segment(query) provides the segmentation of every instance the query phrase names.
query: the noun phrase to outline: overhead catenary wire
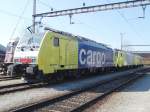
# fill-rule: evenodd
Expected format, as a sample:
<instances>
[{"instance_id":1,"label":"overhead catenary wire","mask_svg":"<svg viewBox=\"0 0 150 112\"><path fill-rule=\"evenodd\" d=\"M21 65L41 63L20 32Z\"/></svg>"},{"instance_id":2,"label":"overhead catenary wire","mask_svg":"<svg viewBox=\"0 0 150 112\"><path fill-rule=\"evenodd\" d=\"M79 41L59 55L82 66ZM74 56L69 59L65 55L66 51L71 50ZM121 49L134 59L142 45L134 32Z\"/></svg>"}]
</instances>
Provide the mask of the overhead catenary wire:
<instances>
[{"instance_id":1,"label":"overhead catenary wire","mask_svg":"<svg viewBox=\"0 0 150 112\"><path fill-rule=\"evenodd\" d=\"M23 16L26 10L30 0L27 0L27 1L25 5L23 10L20 15L14 28L10 37L10 39L13 38L14 35L19 24L22 19Z\"/></svg>"},{"instance_id":2,"label":"overhead catenary wire","mask_svg":"<svg viewBox=\"0 0 150 112\"><path fill-rule=\"evenodd\" d=\"M12 17L19 18L20 16L14 13L1 9L0 8L0 13L7 15ZM31 21L31 19L26 17L22 16L22 19L29 21Z\"/></svg>"},{"instance_id":3,"label":"overhead catenary wire","mask_svg":"<svg viewBox=\"0 0 150 112\"><path fill-rule=\"evenodd\" d=\"M52 11L57 10L55 8L48 4L40 0L37 1L42 5L45 6Z\"/></svg>"},{"instance_id":4,"label":"overhead catenary wire","mask_svg":"<svg viewBox=\"0 0 150 112\"><path fill-rule=\"evenodd\" d=\"M119 11L117 11L120 15L126 22L130 27L130 28L140 39L142 37L141 34L138 33L135 29L133 25L134 24L131 24L128 20L124 15L125 14L123 14Z\"/></svg>"},{"instance_id":5,"label":"overhead catenary wire","mask_svg":"<svg viewBox=\"0 0 150 112\"><path fill-rule=\"evenodd\" d=\"M140 39L142 37L141 34L138 33L135 29L133 25L133 23L132 25L124 15L123 13L122 13L118 10L115 11L123 18L123 19L130 27L130 28ZM108 2L110 2L110 0L105 0Z\"/></svg>"},{"instance_id":6,"label":"overhead catenary wire","mask_svg":"<svg viewBox=\"0 0 150 112\"><path fill-rule=\"evenodd\" d=\"M123 13L122 13L118 10L116 10L117 12L123 19L128 25L129 27L130 25L130 29L140 38L142 37L140 33L137 32L134 27L128 20L124 15ZM109 2L111 1L107 0L105 1ZM82 24L85 24L86 26L86 24L82 22ZM92 28L91 26L90 28Z\"/></svg>"},{"instance_id":7,"label":"overhead catenary wire","mask_svg":"<svg viewBox=\"0 0 150 112\"><path fill-rule=\"evenodd\" d=\"M37 1L37 2L51 10L52 11L57 9L54 8L50 5L40 0ZM42 23L43 24L42 22L43 18L44 17L41 17L38 23Z\"/></svg>"},{"instance_id":8,"label":"overhead catenary wire","mask_svg":"<svg viewBox=\"0 0 150 112\"><path fill-rule=\"evenodd\" d=\"M47 8L54 9L53 7L46 3L40 0L38 0L39 3L47 7Z\"/></svg>"}]
</instances>

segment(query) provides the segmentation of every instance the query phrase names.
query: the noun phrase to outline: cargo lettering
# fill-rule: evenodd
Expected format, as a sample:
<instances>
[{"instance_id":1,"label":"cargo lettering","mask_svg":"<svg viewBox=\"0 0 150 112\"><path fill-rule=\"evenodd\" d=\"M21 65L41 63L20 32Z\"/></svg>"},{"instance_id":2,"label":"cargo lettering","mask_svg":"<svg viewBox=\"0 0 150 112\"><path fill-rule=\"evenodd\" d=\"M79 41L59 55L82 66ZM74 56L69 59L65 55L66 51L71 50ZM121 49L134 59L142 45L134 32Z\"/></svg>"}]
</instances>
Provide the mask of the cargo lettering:
<instances>
[{"instance_id":1,"label":"cargo lettering","mask_svg":"<svg viewBox=\"0 0 150 112\"><path fill-rule=\"evenodd\" d=\"M86 51L85 49L81 49L79 52L79 60L81 65L85 65L86 64L91 66L95 66L95 64L98 68L99 67L105 64L105 56L104 52L95 51L89 50Z\"/></svg>"},{"instance_id":2,"label":"cargo lettering","mask_svg":"<svg viewBox=\"0 0 150 112\"><path fill-rule=\"evenodd\" d=\"M83 66L86 62L86 60L81 58L84 56L82 55L86 55L86 51L83 49L81 49L80 52L79 56L80 62Z\"/></svg>"}]
</instances>

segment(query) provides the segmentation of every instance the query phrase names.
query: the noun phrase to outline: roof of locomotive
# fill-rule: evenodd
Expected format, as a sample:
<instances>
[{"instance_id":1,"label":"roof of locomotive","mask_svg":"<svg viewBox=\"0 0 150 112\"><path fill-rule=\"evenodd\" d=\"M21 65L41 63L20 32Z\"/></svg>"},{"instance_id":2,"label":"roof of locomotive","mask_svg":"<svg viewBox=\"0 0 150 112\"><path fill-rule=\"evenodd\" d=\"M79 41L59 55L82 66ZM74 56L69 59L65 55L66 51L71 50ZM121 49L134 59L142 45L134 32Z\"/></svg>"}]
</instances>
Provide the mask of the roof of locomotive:
<instances>
[{"instance_id":1,"label":"roof of locomotive","mask_svg":"<svg viewBox=\"0 0 150 112\"><path fill-rule=\"evenodd\" d=\"M113 50L120 51L127 53L132 53L134 52L128 51L127 51L119 49L115 49Z\"/></svg>"},{"instance_id":2,"label":"roof of locomotive","mask_svg":"<svg viewBox=\"0 0 150 112\"><path fill-rule=\"evenodd\" d=\"M66 35L64 36L75 38L82 42L83 41L92 42L96 44L99 44L109 49L111 48L106 45L102 43L99 43L90 39L86 38L81 36L75 35L74 34L62 31L53 29L48 27L45 27L45 30L47 30L57 33L58 33L62 35Z\"/></svg>"},{"instance_id":3,"label":"roof of locomotive","mask_svg":"<svg viewBox=\"0 0 150 112\"><path fill-rule=\"evenodd\" d=\"M116 51L121 51L128 54L131 54L141 57L143 57L138 54L134 53L131 51L127 51L119 49L113 49Z\"/></svg>"}]
</instances>

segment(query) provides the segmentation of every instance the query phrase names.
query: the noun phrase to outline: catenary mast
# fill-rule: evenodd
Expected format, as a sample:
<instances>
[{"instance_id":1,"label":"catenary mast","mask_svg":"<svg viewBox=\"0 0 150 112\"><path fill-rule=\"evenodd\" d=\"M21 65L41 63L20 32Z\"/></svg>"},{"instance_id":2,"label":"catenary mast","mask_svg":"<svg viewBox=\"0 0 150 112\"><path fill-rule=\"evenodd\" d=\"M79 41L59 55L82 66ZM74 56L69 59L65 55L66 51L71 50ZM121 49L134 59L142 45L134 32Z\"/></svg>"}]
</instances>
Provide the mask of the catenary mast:
<instances>
[{"instance_id":1,"label":"catenary mast","mask_svg":"<svg viewBox=\"0 0 150 112\"><path fill-rule=\"evenodd\" d=\"M36 13L36 0L33 0L33 15L37 14ZM35 33L35 23L36 17L34 16L32 16L33 20L33 24L32 22L33 28L33 33Z\"/></svg>"}]
</instances>

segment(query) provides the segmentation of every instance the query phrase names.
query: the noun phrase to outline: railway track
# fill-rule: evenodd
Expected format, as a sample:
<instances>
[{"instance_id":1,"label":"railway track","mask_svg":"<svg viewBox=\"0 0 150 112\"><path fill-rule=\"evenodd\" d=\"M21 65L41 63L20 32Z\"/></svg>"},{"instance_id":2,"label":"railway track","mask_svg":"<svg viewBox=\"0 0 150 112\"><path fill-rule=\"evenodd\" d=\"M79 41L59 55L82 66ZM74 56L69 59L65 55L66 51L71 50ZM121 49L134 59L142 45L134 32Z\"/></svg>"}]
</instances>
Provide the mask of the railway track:
<instances>
[{"instance_id":1,"label":"railway track","mask_svg":"<svg viewBox=\"0 0 150 112\"><path fill-rule=\"evenodd\" d=\"M14 112L27 112L25 111L31 112L29 111L44 112L48 111L51 112L78 112L82 111L88 107L93 104L97 101L103 98L117 89L122 87L136 79L142 76L143 76L143 74L142 72L138 72L131 75L131 74L125 77L119 77L115 79L99 83L93 85L89 85L91 86L79 90L73 91L62 96L59 96L54 98L43 100L39 102L32 104L27 105L10 111ZM147 70L143 71L146 72L146 71Z\"/></svg>"},{"instance_id":2,"label":"railway track","mask_svg":"<svg viewBox=\"0 0 150 112\"><path fill-rule=\"evenodd\" d=\"M47 83L31 83L33 84L25 83L20 83L18 84L14 84L10 85L0 86L0 95L4 95L5 94L14 92L21 91L34 88L38 88L43 87L47 85Z\"/></svg>"},{"instance_id":3,"label":"railway track","mask_svg":"<svg viewBox=\"0 0 150 112\"><path fill-rule=\"evenodd\" d=\"M16 77L6 76L0 76L0 81L5 81L9 80L20 79L20 77Z\"/></svg>"}]
</instances>

